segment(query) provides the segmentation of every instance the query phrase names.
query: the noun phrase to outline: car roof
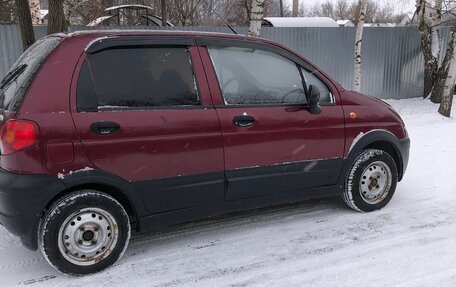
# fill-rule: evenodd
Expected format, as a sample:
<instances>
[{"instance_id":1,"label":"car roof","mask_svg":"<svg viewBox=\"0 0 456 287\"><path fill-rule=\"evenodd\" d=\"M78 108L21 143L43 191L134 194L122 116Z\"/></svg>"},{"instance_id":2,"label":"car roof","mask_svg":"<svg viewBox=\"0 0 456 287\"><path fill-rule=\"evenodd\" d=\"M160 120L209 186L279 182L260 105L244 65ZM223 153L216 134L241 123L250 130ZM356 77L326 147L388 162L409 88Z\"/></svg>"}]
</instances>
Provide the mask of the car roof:
<instances>
[{"instance_id":1,"label":"car roof","mask_svg":"<svg viewBox=\"0 0 456 287\"><path fill-rule=\"evenodd\" d=\"M206 36L226 38L236 38L241 39L252 38L246 35L240 34L234 34L218 32L193 31L179 30L157 30L135 29L109 29L107 30L84 30L67 33L62 33L57 35L64 37L71 37L92 35L97 36L116 36L141 35L174 36Z\"/></svg>"},{"instance_id":2,"label":"car roof","mask_svg":"<svg viewBox=\"0 0 456 287\"><path fill-rule=\"evenodd\" d=\"M277 43L263 38L244 35L240 34L236 34L213 32L194 31L176 30L124 30L114 29L112 30L87 30L77 31L69 33L63 33L53 34L53 36L58 36L63 38L80 37L89 37L93 39L103 37L116 36L120 37L125 36L164 36L177 37L181 36L194 37L206 37L223 39L232 40L241 40L255 42L259 42L277 45L281 45Z\"/></svg>"}]
</instances>

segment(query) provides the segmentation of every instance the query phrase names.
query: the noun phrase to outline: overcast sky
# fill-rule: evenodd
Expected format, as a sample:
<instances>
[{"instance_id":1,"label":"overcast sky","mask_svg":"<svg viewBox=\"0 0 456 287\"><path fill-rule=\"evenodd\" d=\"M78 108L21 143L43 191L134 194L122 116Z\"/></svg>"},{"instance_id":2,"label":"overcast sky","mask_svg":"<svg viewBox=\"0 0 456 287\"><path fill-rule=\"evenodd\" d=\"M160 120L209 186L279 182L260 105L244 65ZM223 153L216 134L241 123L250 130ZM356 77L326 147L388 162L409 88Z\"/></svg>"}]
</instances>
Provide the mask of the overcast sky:
<instances>
[{"instance_id":1,"label":"overcast sky","mask_svg":"<svg viewBox=\"0 0 456 287\"><path fill-rule=\"evenodd\" d=\"M408 13L413 13L415 9L415 5L416 1L414 0L378 0L378 1L381 5L385 5L389 4L393 6L395 9L395 13L399 13L403 12ZM316 3L322 3L328 1L326 0L300 0L299 3L305 3L306 6L310 6L311 7ZM285 0L291 7L291 5L293 1L291 0ZM338 1L336 0L329 0L334 3ZM354 0L347 0L351 2L356 1Z\"/></svg>"}]
</instances>

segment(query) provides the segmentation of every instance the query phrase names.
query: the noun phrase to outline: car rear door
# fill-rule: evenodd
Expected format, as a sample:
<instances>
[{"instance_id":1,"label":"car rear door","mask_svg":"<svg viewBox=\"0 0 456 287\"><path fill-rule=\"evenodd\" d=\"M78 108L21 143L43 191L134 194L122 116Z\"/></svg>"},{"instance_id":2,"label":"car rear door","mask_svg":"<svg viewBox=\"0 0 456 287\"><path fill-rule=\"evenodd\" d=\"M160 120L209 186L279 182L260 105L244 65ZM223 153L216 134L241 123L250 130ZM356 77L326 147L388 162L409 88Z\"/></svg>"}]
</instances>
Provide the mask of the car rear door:
<instances>
[{"instance_id":1,"label":"car rear door","mask_svg":"<svg viewBox=\"0 0 456 287\"><path fill-rule=\"evenodd\" d=\"M227 182L226 200L235 200L310 188L335 185L339 177L344 147L344 125L343 114L335 87L312 67L293 54L282 49L263 44L257 44L245 41L225 41L221 39L202 38L197 40L211 89L213 99L221 123L224 145L225 166ZM321 92L321 114L311 114L307 105L306 95L310 84L317 85Z\"/></svg>"},{"instance_id":2,"label":"car rear door","mask_svg":"<svg viewBox=\"0 0 456 287\"><path fill-rule=\"evenodd\" d=\"M94 41L80 60L75 73L78 77L72 85L72 111L74 122L84 148L90 159L97 168L122 178L132 183L140 194L148 210L152 213L174 210L223 201L224 184L222 138L217 115L211 100L201 61L192 38L179 36L171 37L121 36Z\"/></svg>"}]
</instances>

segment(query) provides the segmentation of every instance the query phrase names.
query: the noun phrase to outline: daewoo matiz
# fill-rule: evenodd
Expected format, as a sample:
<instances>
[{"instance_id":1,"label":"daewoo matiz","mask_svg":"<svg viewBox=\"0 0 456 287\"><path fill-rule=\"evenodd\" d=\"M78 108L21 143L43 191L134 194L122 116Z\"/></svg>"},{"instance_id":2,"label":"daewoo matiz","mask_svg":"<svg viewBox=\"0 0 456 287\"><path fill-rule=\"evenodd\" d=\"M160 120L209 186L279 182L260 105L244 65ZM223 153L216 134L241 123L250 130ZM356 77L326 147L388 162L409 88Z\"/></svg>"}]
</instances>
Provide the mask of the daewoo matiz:
<instances>
[{"instance_id":1,"label":"daewoo matiz","mask_svg":"<svg viewBox=\"0 0 456 287\"><path fill-rule=\"evenodd\" d=\"M346 90L304 58L283 46L263 39L234 35L190 32L138 31L98 31L85 33L57 34L41 39L24 53L0 83L1 118L0 221L11 233L20 236L24 245L33 250L40 248L47 260L59 271L69 274L86 274L102 270L118 260L127 247L131 230L144 232L219 214L331 195L340 195L351 208L360 211L370 211L382 208L389 202L406 169L409 151L409 139L403 121L391 107L377 99Z\"/></svg>"}]
</instances>

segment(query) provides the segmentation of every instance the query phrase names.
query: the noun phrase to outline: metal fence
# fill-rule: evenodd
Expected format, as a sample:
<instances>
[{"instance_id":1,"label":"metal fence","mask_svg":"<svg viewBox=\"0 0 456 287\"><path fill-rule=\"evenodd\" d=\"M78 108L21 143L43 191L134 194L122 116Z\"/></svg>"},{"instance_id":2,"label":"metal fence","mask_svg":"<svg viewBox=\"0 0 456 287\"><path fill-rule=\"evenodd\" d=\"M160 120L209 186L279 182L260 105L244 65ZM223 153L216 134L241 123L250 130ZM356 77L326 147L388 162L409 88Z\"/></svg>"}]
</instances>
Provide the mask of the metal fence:
<instances>
[{"instance_id":1,"label":"metal fence","mask_svg":"<svg viewBox=\"0 0 456 287\"><path fill-rule=\"evenodd\" d=\"M390 99L399 99L423 96L424 62L421 50L419 33L416 27L406 27L384 28L364 28L362 51L362 92L379 98ZM262 37L276 41L285 45L300 53L318 66L348 89L352 89L354 63L353 59L355 28L350 27L330 28L275 28L263 27L261 33ZM0 30L0 78L5 75L16 59L20 56L22 49L19 27L15 25L1 25ZM231 33L227 27L175 27L166 29L192 30ZM116 27L112 26L105 29L160 29L160 27ZM40 38L46 34L46 27L35 27L36 38ZM72 31L90 29L84 26L73 26ZM240 34L247 33L247 28L234 28ZM446 36L442 43L446 45ZM445 35L448 31L442 31Z\"/></svg>"}]
</instances>

